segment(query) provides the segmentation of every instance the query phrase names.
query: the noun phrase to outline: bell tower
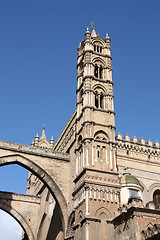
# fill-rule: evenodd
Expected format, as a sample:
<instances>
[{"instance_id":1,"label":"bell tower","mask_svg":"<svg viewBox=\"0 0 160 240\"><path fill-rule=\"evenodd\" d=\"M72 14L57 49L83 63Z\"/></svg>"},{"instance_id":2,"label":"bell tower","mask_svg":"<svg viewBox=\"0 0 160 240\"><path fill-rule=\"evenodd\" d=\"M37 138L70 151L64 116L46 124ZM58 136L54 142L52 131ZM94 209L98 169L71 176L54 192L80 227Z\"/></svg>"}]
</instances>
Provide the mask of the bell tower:
<instances>
[{"instance_id":1,"label":"bell tower","mask_svg":"<svg viewBox=\"0 0 160 240\"><path fill-rule=\"evenodd\" d=\"M109 239L107 236L110 226L109 222L113 218L118 206L120 186L119 185L116 160L115 133L115 116L113 99L114 100L112 76L112 62L110 38L107 33L104 41L96 32L93 26L91 34L88 28L85 33L85 39L83 39L78 48L77 81L77 137L76 139L77 143L75 152L76 158L76 167L75 190L73 193L73 197L75 206L75 234L76 234L75 239L99 239L104 240ZM99 224L100 222L104 222L99 226Z\"/></svg>"}]
</instances>

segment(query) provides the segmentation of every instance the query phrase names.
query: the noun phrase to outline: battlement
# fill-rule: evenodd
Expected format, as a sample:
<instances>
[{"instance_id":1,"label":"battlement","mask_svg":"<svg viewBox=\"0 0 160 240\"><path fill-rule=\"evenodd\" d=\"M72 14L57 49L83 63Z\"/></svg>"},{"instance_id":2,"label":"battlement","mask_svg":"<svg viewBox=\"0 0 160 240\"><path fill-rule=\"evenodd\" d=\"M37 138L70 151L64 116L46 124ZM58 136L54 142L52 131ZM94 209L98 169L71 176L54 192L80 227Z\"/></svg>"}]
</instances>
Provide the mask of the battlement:
<instances>
[{"instance_id":1,"label":"battlement","mask_svg":"<svg viewBox=\"0 0 160 240\"><path fill-rule=\"evenodd\" d=\"M148 148L149 153L152 149L154 151L158 151L159 153L160 149L160 145L158 141L157 141L153 144L151 140L149 139L146 143L143 137L138 141L136 136L134 136L131 140L130 137L128 134L123 138L121 134L122 133L118 133L118 135L116 137L117 146L119 147L123 147L131 149L131 148L142 149L140 150L145 149L145 152Z\"/></svg>"},{"instance_id":2,"label":"battlement","mask_svg":"<svg viewBox=\"0 0 160 240\"><path fill-rule=\"evenodd\" d=\"M117 155L118 159L134 159L140 161L142 161L147 163L151 163L159 164L160 158L160 146L158 141L157 141L153 144L151 140L149 139L146 143L143 137L138 141L136 136L134 136L131 140L128 134L123 138L120 132L116 137L117 151Z\"/></svg>"}]
</instances>

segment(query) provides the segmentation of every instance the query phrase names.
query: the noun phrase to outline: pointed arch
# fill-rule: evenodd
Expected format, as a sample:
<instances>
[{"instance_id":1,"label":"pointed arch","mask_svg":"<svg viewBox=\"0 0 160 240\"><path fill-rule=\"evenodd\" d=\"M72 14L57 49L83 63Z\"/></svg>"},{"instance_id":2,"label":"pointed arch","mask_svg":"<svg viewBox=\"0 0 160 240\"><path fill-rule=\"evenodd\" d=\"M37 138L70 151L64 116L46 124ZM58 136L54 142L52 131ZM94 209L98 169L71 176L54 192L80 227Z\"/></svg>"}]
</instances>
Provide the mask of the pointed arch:
<instances>
[{"instance_id":1,"label":"pointed arch","mask_svg":"<svg viewBox=\"0 0 160 240\"><path fill-rule=\"evenodd\" d=\"M99 44L99 42L102 46L106 46L104 45L106 44L104 40L98 36L92 40L93 44Z\"/></svg>"},{"instance_id":2,"label":"pointed arch","mask_svg":"<svg viewBox=\"0 0 160 240\"><path fill-rule=\"evenodd\" d=\"M30 240L35 240L33 233L30 227L20 213L18 212L14 209L12 207L0 202L0 209L4 211L13 217L20 225L24 231L27 235L29 239Z\"/></svg>"},{"instance_id":3,"label":"pointed arch","mask_svg":"<svg viewBox=\"0 0 160 240\"><path fill-rule=\"evenodd\" d=\"M109 139L109 138L106 132L105 132L101 130L99 131L98 131L94 134L94 138L95 140L108 141Z\"/></svg>"},{"instance_id":4,"label":"pointed arch","mask_svg":"<svg viewBox=\"0 0 160 240\"><path fill-rule=\"evenodd\" d=\"M105 94L107 93L107 91L105 87L100 84L97 84L93 86L93 90L96 91L97 89L101 91Z\"/></svg>"},{"instance_id":5,"label":"pointed arch","mask_svg":"<svg viewBox=\"0 0 160 240\"><path fill-rule=\"evenodd\" d=\"M34 162L27 158L19 154L15 154L13 155L9 155L0 157L0 167L2 166L14 164L17 164L25 168L31 172L39 178L47 187L50 191L59 206L61 214L61 219L63 227L64 233L65 231L65 230L67 222L67 203L64 196L53 178L45 171L38 165Z\"/></svg>"},{"instance_id":6,"label":"pointed arch","mask_svg":"<svg viewBox=\"0 0 160 240\"><path fill-rule=\"evenodd\" d=\"M111 214L109 210L107 208L103 207L99 208L95 213L95 216L99 218L106 219L110 219L111 218Z\"/></svg>"},{"instance_id":7,"label":"pointed arch","mask_svg":"<svg viewBox=\"0 0 160 240\"><path fill-rule=\"evenodd\" d=\"M93 58L93 63L96 64L97 63L102 64L103 67L107 66L106 65L105 61L101 58L100 57L97 57Z\"/></svg>"},{"instance_id":8,"label":"pointed arch","mask_svg":"<svg viewBox=\"0 0 160 240\"><path fill-rule=\"evenodd\" d=\"M160 189L160 183L157 182L151 185L150 186L148 189L148 201L153 201L153 195L155 191Z\"/></svg>"}]
</instances>

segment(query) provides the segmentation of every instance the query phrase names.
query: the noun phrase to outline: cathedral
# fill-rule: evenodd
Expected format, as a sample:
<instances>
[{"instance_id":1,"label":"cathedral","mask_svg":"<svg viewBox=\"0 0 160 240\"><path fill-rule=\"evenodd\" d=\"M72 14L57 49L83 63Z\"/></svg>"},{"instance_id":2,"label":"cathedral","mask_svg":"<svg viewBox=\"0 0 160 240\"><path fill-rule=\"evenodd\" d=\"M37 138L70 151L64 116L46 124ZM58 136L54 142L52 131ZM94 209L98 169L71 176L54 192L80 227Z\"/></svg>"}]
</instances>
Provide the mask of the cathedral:
<instances>
[{"instance_id":1,"label":"cathedral","mask_svg":"<svg viewBox=\"0 0 160 240\"><path fill-rule=\"evenodd\" d=\"M77 60L77 95L76 108L61 134L56 142L52 138L48 142L44 128L40 136L37 135L30 146L0 140L0 166L11 164L17 164L29 170L26 194L22 194L0 191L0 208L15 218L23 229L22 240L152 240L160 239L160 148L158 142L153 143L150 139L146 142L142 137L139 141L135 135L132 139L127 135L122 137L121 132L115 137L115 128L114 93L113 89L112 72L111 42L108 33L103 40L93 27L91 33L87 27L84 38L78 47Z\"/></svg>"}]
</instances>

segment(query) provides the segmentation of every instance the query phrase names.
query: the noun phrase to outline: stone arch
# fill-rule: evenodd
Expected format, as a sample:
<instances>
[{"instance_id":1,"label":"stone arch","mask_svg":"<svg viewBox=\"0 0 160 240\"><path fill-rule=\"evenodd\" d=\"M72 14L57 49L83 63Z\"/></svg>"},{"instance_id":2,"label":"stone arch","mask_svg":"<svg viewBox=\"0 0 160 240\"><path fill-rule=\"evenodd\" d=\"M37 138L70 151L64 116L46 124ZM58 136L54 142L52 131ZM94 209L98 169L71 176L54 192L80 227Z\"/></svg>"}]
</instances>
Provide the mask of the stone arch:
<instances>
[{"instance_id":1,"label":"stone arch","mask_svg":"<svg viewBox=\"0 0 160 240\"><path fill-rule=\"evenodd\" d=\"M109 139L109 138L106 132L105 132L101 130L102 131L98 131L94 134L94 138L95 140L108 141Z\"/></svg>"},{"instance_id":2,"label":"stone arch","mask_svg":"<svg viewBox=\"0 0 160 240\"><path fill-rule=\"evenodd\" d=\"M100 108L103 109L105 105L105 102L106 90L102 85L98 84L93 87L94 91L95 106L96 108Z\"/></svg>"},{"instance_id":3,"label":"stone arch","mask_svg":"<svg viewBox=\"0 0 160 240\"><path fill-rule=\"evenodd\" d=\"M6 212L14 218L20 225L24 231L27 235L29 239L30 240L35 240L33 233L31 229L25 220L21 215L21 214L16 211L16 210L9 206L5 204L0 202L0 209Z\"/></svg>"},{"instance_id":4,"label":"stone arch","mask_svg":"<svg viewBox=\"0 0 160 240\"><path fill-rule=\"evenodd\" d=\"M105 87L99 84L97 84L93 86L93 90L96 91L98 89L105 94L107 93L105 92L107 92Z\"/></svg>"},{"instance_id":5,"label":"stone arch","mask_svg":"<svg viewBox=\"0 0 160 240\"><path fill-rule=\"evenodd\" d=\"M153 201L153 195L156 190L160 190L160 183L155 183L151 185L150 186L148 189L148 201Z\"/></svg>"},{"instance_id":6,"label":"stone arch","mask_svg":"<svg viewBox=\"0 0 160 240\"><path fill-rule=\"evenodd\" d=\"M15 154L13 155L9 155L0 157L0 167L2 166L14 164L17 164L25 168L31 172L39 178L47 187L50 191L59 206L61 213L61 218L64 234L65 232L67 221L67 204L65 199L61 191L53 178L45 171L38 165L32 161L25 157L20 155L21 154Z\"/></svg>"},{"instance_id":7,"label":"stone arch","mask_svg":"<svg viewBox=\"0 0 160 240\"><path fill-rule=\"evenodd\" d=\"M111 214L109 210L106 208L102 207L100 208L95 212L95 216L101 219L110 219L111 218Z\"/></svg>"},{"instance_id":8,"label":"stone arch","mask_svg":"<svg viewBox=\"0 0 160 240\"><path fill-rule=\"evenodd\" d=\"M103 65L101 66L106 67L105 61L101 58L99 57L97 57L93 59L93 63L94 65L97 64L98 66Z\"/></svg>"},{"instance_id":9,"label":"stone arch","mask_svg":"<svg viewBox=\"0 0 160 240\"><path fill-rule=\"evenodd\" d=\"M73 236L74 234L73 225L74 227L75 219L75 212L72 212L70 215L69 219L68 220L67 233L67 237Z\"/></svg>"},{"instance_id":10,"label":"stone arch","mask_svg":"<svg viewBox=\"0 0 160 240\"><path fill-rule=\"evenodd\" d=\"M99 37L97 39L96 37L93 41L93 44L97 44L95 45L99 44L103 46L105 46L105 44L104 40Z\"/></svg>"}]
</instances>

